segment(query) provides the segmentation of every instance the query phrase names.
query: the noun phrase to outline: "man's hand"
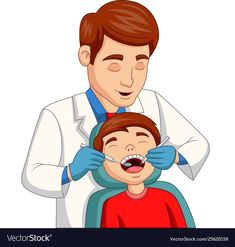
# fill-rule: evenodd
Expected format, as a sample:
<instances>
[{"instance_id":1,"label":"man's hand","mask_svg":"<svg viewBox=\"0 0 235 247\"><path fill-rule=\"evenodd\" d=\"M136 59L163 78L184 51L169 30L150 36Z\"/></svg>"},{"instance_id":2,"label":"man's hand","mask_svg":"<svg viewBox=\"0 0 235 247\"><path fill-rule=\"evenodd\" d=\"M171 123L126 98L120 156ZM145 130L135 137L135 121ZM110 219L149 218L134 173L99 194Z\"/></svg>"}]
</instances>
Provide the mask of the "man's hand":
<instances>
[{"instance_id":1,"label":"man's hand","mask_svg":"<svg viewBox=\"0 0 235 247\"><path fill-rule=\"evenodd\" d=\"M170 168L174 163L178 163L179 162L179 158L178 154L176 150L173 146L160 146L162 147L157 147L153 149L149 150L146 156L147 157L147 161L153 165L155 167L162 170L166 170Z\"/></svg>"},{"instance_id":2,"label":"man's hand","mask_svg":"<svg viewBox=\"0 0 235 247\"><path fill-rule=\"evenodd\" d=\"M90 170L95 170L99 168L103 164L105 157L103 153L99 152L92 148L88 147L84 147L80 149L75 156L73 161L69 166L70 173L73 180L77 181L78 180L82 177Z\"/></svg>"}]
</instances>

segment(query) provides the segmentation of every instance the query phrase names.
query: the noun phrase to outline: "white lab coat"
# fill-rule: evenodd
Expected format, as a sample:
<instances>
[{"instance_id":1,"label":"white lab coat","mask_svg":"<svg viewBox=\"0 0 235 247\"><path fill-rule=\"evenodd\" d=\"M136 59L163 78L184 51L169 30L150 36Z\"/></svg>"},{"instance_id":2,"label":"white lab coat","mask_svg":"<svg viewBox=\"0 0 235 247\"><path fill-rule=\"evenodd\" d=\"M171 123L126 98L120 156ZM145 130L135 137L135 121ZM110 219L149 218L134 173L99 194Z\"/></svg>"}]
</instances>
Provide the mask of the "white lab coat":
<instances>
[{"instance_id":1,"label":"white lab coat","mask_svg":"<svg viewBox=\"0 0 235 247\"><path fill-rule=\"evenodd\" d=\"M89 195L102 188L93 180L91 172L89 172L78 181L73 181L62 186L61 183L62 174L64 167L71 163L75 155L79 149L81 143L89 144L89 135L92 129L97 123L96 119L85 93L82 93L63 100L59 101L48 106L43 109L40 115L32 140L25 165L22 174L22 182L25 187L32 192L42 196L56 199L56 227L84 227L86 205ZM163 139L167 136L171 137L168 144L174 146L187 160L189 164L187 165L178 166L189 178L194 179L208 156L209 150L209 145L205 138L177 111L163 98L155 92L148 90L142 90L133 105L126 109L126 111L141 113L151 118L157 125Z\"/></svg>"}]
</instances>

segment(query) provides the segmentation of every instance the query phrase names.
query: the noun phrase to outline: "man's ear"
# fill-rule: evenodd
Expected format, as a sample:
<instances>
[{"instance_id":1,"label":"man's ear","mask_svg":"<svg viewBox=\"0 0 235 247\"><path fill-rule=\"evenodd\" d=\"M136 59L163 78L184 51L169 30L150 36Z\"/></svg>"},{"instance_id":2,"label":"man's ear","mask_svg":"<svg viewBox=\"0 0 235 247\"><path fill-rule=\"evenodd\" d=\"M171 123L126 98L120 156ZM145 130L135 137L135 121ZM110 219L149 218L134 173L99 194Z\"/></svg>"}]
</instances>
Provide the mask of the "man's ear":
<instances>
[{"instance_id":1,"label":"man's ear","mask_svg":"<svg viewBox=\"0 0 235 247\"><path fill-rule=\"evenodd\" d=\"M86 45L82 45L84 46L81 46L78 52L78 56L80 63L84 66L88 66L90 64L91 52L90 46Z\"/></svg>"}]
</instances>

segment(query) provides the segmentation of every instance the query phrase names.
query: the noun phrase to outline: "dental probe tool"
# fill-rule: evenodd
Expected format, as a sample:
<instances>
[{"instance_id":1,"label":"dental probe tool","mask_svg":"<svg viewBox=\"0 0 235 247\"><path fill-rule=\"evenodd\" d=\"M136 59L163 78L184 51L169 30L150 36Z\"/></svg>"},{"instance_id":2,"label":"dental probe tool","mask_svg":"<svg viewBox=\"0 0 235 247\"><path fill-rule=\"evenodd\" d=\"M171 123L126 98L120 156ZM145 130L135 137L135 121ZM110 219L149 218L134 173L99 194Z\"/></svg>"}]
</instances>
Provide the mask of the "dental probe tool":
<instances>
[{"instance_id":1,"label":"dental probe tool","mask_svg":"<svg viewBox=\"0 0 235 247\"><path fill-rule=\"evenodd\" d=\"M168 140L169 142L170 137L168 136L157 146L159 147L163 146ZM143 164L147 159L147 157L145 157L145 159L140 163Z\"/></svg>"},{"instance_id":2,"label":"dental probe tool","mask_svg":"<svg viewBox=\"0 0 235 247\"><path fill-rule=\"evenodd\" d=\"M168 140L169 142L170 137L168 136L157 146L159 147L163 146Z\"/></svg>"},{"instance_id":3,"label":"dental probe tool","mask_svg":"<svg viewBox=\"0 0 235 247\"><path fill-rule=\"evenodd\" d=\"M111 162L116 162L115 159L114 159L111 157L105 154L104 153L105 157L105 160L107 160ZM87 144L86 146L83 142L80 146L82 148L83 147L87 147Z\"/></svg>"}]
</instances>

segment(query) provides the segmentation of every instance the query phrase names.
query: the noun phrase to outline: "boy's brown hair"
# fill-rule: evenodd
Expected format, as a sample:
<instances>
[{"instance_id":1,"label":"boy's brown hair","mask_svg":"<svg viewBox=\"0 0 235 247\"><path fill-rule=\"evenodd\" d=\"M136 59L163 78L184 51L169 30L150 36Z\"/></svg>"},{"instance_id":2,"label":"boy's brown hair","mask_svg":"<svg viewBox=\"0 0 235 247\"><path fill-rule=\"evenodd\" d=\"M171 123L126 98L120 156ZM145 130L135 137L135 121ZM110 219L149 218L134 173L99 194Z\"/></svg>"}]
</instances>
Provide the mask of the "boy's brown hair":
<instances>
[{"instance_id":1,"label":"boy's brown hair","mask_svg":"<svg viewBox=\"0 0 235 247\"><path fill-rule=\"evenodd\" d=\"M157 147L160 143L160 134L157 128L155 123L149 118L143 115L138 113L133 113L128 112L124 113L121 113L114 116L107 120L101 127L97 136L95 137L93 145L95 149L102 152L103 146L103 137L104 137L111 133L118 131L124 131L128 132L127 126L128 127L141 127L147 130L153 135L156 145Z\"/></svg>"},{"instance_id":2,"label":"boy's brown hair","mask_svg":"<svg viewBox=\"0 0 235 247\"><path fill-rule=\"evenodd\" d=\"M149 45L150 55L152 54L156 47L158 42L159 36L158 26L154 17L150 11L145 7L137 2L121 0L115 0L117 1L112 1L104 5L95 13L89 13L83 17L81 21L80 28L80 45L89 45L91 48L91 59L90 63L93 64L97 54L101 48L103 43L104 35L105 35L114 40L124 44L129 45L138 46Z\"/></svg>"}]
</instances>

